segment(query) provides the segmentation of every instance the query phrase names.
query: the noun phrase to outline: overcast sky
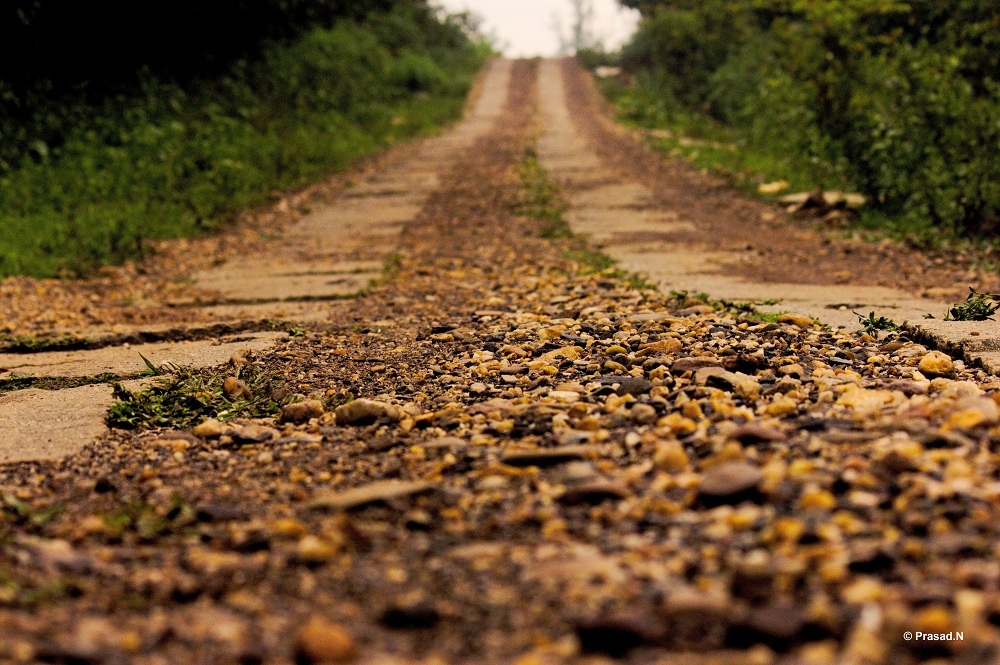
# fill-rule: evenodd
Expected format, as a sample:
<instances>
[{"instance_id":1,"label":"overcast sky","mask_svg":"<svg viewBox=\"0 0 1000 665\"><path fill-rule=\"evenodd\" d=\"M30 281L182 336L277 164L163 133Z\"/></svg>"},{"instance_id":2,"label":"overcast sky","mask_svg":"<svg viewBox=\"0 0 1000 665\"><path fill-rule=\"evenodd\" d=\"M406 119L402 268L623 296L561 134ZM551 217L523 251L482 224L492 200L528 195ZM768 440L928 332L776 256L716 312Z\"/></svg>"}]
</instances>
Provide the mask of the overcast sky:
<instances>
[{"instance_id":1,"label":"overcast sky","mask_svg":"<svg viewBox=\"0 0 1000 665\"><path fill-rule=\"evenodd\" d=\"M505 48L506 55L515 57L556 54L559 48L559 40L554 25L558 17L564 31L568 31L571 21L572 13L570 0L435 0L450 11L469 9L485 18L485 31L494 33ZM637 12L622 8L616 0L593 0L595 12L595 31L603 40L606 46L613 49L622 44L634 31L638 19Z\"/></svg>"}]
</instances>

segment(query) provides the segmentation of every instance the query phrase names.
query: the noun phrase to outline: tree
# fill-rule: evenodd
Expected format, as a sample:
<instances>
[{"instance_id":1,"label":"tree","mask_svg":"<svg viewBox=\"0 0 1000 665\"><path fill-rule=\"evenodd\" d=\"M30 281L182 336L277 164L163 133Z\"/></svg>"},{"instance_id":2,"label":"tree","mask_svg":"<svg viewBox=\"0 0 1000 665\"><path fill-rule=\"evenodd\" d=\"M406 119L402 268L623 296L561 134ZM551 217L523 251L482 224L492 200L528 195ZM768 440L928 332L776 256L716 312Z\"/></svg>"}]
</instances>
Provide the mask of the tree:
<instances>
[{"instance_id":1,"label":"tree","mask_svg":"<svg viewBox=\"0 0 1000 665\"><path fill-rule=\"evenodd\" d=\"M595 14L592 0L570 0L572 7L572 22L568 36L563 30L561 21L557 15L554 22L560 43L560 51L566 54L577 53L584 50L601 49L602 41L595 33L594 24Z\"/></svg>"}]
</instances>

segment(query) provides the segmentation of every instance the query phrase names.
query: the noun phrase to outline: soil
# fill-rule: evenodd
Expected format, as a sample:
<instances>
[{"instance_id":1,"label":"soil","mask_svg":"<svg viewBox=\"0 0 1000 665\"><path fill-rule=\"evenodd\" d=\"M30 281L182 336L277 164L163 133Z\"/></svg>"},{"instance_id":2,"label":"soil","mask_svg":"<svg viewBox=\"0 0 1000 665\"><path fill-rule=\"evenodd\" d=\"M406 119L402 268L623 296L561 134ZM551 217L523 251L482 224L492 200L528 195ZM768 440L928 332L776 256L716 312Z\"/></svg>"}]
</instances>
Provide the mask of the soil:
<instances>
[{"instance_id":1,"label":"soil","mask_svg":"<svg viewBox=\"0 0 1000 665\"><path fill-rule=\"evenodd\" d=\"M994 379L896 333L878 337L833 333L798 315L768 323L694 298L683 301L571 258L577 241L539 238L539 220L514 214L524 195L519 169L537 134L534 62L517 61L502 121L451 165L418 217L403 230L399 265L379 287L330 309L328 324L311 326L266 352L233 355L228 372L267 372L302 405L270 418L203 424L192 429L116 430L65 460L0 466L0 662L119 663L761 663L983 663L997 659L1000 571L996 563L1000 518L1000 399ZM624 141L609 127L583 77L571 71L576 102L591 104L592 130L606 154L726 243L746 242L762 208ZM782 234L792 222L773 223L775 251L817 262L796 265L861 271L868 259L836 251L833 267L814 256ZM960 631L964 639L906 639L907 630L938 636Z\"/></svg>"}]
</instances>

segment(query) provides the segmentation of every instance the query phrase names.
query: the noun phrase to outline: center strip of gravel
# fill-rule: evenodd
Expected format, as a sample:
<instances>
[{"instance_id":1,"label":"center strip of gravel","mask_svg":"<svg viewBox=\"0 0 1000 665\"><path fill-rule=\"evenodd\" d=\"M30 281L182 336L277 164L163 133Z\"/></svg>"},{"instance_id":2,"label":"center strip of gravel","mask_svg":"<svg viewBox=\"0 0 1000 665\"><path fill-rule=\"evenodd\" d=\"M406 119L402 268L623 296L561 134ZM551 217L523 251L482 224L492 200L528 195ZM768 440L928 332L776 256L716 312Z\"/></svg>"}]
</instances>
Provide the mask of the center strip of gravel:
<instances>
[{"instance_id":1,"label":"center strip of gravel","mask_svg":"<svg viewBox=\"0 0 1000 665\"><path fill-rule=\"evenodd\" d=\"M0 466L0 661L172 663L176 662L579 663L597 654L628 662L909 663L935 656L971 663L991 658L1000 606L997 549L1000 421L995 386L946 357L898 336L880 339L829 332L798 316L769 324L695 300L682 302L567 258L574 241L538 238L538 220L514 214L524 195L519 167L535 137L534 63L516 62L504 122L457 161L404 237L400 267L383 286L337 310L332 326L289 339L273 350L232 361L260 365L288 382L302 402L272 419L208 423L189 431L118 432L63 462ZM964 640L905 641L904 632L964 632Z\"/></svg>"}]
</instances>

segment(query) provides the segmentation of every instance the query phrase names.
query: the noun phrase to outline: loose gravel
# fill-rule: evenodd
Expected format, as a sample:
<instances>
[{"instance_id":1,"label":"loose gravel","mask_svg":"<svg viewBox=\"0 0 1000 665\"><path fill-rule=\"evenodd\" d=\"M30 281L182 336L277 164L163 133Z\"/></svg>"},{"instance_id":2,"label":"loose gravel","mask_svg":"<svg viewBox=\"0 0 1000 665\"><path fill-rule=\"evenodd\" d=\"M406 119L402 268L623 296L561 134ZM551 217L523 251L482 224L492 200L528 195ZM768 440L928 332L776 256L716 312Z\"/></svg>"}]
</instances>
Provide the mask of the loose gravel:
<instances>
[{"instance_id":1,"label":"loose gravel","mask_svg":"<svg viewBox=\"0 0 1000 665\"><path fill-rule=\"evenodd\" d=\"M701 300L634 288L636 281L567 258L574 241L538 238L538 220L515 215L522 193L518 167L534 139L533 63L518 62L504 123L458 162L405 236L407 249L385 284L344 307L332 324L289 339L273 350L233 360L279 376L304 404L256 421L207 422L192 430L119 431L66 461L0 467L0 661L128 663L609 663L841 663L992 662L1000 619L1000 457L1000 383L896 332L880 338L835 333L796 315L772 323ZM938 635L960 630L964 640L904 640L907 630Z\"/></svg>"}]
</instances>

